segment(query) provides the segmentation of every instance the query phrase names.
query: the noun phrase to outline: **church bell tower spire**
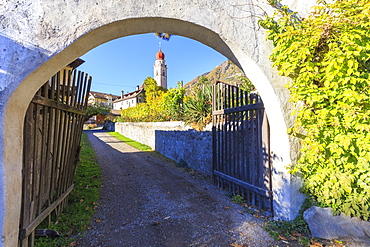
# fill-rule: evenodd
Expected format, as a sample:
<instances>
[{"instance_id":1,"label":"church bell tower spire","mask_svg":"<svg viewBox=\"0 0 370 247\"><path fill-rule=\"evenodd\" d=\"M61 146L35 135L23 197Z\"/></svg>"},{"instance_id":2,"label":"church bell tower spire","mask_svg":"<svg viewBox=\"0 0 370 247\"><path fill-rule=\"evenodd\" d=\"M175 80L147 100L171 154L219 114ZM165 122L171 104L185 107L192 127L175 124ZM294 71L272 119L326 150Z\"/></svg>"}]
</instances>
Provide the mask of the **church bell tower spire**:
<instances>
[{"instance_id":1,"label":"church bell tower spire","mask_svg":"<svg viewBox=\"0 0 370 247\"><path fill-rule=\"evenodd\" d=\"M164 53L161 50L161 46L159 46L159 50L156 54L156 59L154 65L154 78L157 83L157 85L163 87L163 88L167 88L167 66L164 59L165 57Z\"/></svg>"}]
</instances>

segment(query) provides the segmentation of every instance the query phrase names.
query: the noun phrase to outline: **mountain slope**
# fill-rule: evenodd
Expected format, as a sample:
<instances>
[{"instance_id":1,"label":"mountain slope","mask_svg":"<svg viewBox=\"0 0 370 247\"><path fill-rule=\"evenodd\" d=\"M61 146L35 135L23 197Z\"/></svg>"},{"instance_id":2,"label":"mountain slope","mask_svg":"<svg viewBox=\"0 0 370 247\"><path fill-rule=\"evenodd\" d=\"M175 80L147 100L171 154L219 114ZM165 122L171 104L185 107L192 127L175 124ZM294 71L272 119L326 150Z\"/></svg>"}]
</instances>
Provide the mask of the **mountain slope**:
<instances>
[{"instance_id":1,"label":"mountain slope","mask_svg":"<svg viewBox=\"0 0 370 247\"><path fill-rule=\"evenodd\" d=\"M217 81L220 81L229 83L234 85L238 85L242 83L241 78L245 78L245 76L244 72L233 63L229 60L228 60L216 67L211 71L203 74L195 78L191 81L185 84L183 88L190 89L195 85L195 84L199 82L199 77L203 77L207 78L209 82L213 83Z\"/></svg>"}]
</instances>

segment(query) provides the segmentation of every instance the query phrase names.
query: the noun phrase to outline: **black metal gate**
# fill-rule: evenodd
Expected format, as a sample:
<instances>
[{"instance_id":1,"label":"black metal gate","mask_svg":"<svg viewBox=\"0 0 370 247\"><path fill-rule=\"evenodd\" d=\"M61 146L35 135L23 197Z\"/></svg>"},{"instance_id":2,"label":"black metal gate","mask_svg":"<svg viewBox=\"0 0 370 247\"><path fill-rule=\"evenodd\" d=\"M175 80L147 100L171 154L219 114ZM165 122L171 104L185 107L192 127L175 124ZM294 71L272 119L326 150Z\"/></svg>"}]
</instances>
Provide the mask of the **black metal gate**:
<instances>
[{"instance_id":1,"label":"black metal gate","mask_svg":"<svg viewBox=\"0 0 370 247\"><path fill-rule=\"evenodd\" d=\"M249 94L236 86L221 82L217 82L213 87L213 170L214 180L217 186L227 190L234 195L242 195L247 204L257 208L267 210L272 213L272 199L271 176L269 141L269 126L262 101L259 95L255 94Z\"/></svg>"},{"instance_id":2,"label":"black metal gate","mask_svg":"<svg viewBox=\"0 0 370 247\"><path fill-rule=\"evenodd\" d=\"M24 125L24 137L22 181L22 203L20 223L19 246L34 246L34 233L37 226L53 213L58 214L67 203L68 196L73 188L73 182L77 166L80 148L80 141L87 104L87 99L92 78L82 72L68 68L59 72L43 85L34 96L26 113Z\"/></svg>"}]
</instances>

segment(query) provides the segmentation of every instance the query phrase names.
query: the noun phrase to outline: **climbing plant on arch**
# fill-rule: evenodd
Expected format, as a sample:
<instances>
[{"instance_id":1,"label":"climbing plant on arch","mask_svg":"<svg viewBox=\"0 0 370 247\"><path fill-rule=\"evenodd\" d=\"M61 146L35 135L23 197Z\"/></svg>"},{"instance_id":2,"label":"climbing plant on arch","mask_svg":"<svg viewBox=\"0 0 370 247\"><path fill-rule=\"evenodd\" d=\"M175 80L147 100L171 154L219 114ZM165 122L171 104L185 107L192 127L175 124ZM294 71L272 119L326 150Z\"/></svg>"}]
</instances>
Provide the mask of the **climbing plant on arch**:
<instances>
[{"instance_id":1,"label":"climbing plant on arch","mask_svg":"<svg viewBox=\"0 0 370 247\"><path fill-rule=\"evenodd\" d=\"M291 101L297 106L296 119L294 125L290 130L290 134L301 139L301 154L297 164L291 167L291 172L301 174L304 180L302 191L316 201L319 206L331 206L337 213L343 212L347 215L359 217L368 221L370 214L369 208L370 202L370 95L370 2L366 0L337 0L330 3L321 0L306 19L301 19L287 8L278 4L277 0L269 0L269 3L278 8L274 16L268 16L259 24L268 30L268 39L272 40L275 47L271 59L281 75L292 78L290 83L286 86L291 93Z\"/></svg>"}]
</instances>

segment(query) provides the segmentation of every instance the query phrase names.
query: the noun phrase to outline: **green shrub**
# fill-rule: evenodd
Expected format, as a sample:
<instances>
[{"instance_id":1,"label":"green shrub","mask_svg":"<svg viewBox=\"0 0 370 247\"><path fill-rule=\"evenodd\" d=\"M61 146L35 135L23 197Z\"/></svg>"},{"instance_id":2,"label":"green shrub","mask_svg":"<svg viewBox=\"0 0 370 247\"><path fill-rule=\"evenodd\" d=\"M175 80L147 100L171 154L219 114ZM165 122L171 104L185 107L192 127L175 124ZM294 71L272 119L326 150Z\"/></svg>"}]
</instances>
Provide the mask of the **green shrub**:
<instances>
[{"instance_id":1,"label":"green shrub","mask_svg":"<svg viewBox=\"0 0 370 247\"><path fill-rule=\"evenodd\" d=\"M196 86L191 96L186 98L184 104L184 120L186 124L190 125L194 128L202 130L206 125L212 121L212 85L209 83L203 83Z\"/></svg>"},{"instance_id":2,"label":"green shrub","mask_svg":"<svg viewBox=\"0 0 370 247\"><path fill-rule=\"evenodd\" d=\"M267 18L259 23L268 30L268 39L272 40L275 47L271 59L279 71L280 75L290 77L291 81L287 86L291 94L291 100L298 108L294 125L290 130L290 134L301 139L301 155L296 165L292 166L292 172L301 174L304 179L302 191L317 201L319 206L330 206L337 212L342 212L350 216L356 216L367 220L370 215L369 207L370 201L370 103L369 99L370 87L369 73L370 69L370 3L366 0L338 0L330 4L320 1L309 17L300 20L295 13L290 13L286 7L280 8L276 16ZM270 1L276 7L276 1Z\"/></svg>"}]
</instances>

